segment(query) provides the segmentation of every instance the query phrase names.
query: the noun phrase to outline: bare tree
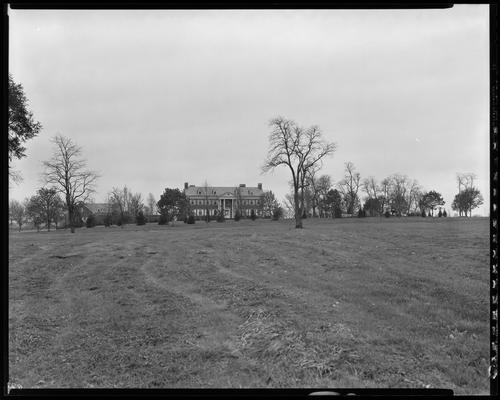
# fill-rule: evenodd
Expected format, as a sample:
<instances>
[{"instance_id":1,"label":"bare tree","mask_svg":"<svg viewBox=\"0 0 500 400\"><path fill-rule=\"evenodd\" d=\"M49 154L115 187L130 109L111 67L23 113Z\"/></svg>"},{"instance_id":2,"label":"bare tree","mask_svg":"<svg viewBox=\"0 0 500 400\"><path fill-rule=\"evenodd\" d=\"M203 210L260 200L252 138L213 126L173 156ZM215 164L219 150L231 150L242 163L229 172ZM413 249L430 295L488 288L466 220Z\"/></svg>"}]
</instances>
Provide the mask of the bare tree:
<instances>
[{"instance_id":1,"label":"bare tree","mask_svg":"<svg viewBox=\"0 0 500 400\"><path fill-rule=\"evenodd\" d=\"M142 211L144 206L142 201L142 197L140 193L137 193L133 194L130 192L128 199L128 203L127 207L128 211L135 221L135 218L136 220L138 213Z\"/></svg>"},{"instance_id":2,"label":"bare tree","mask_svg":"<svg viewBox=\"0 0 500 400\"><path fill-rule=\"evenodd\" d=\"M42 203L40 200L39 196L35 195L27 199L25 207L26 211L26 214L32 222L35 227L36 227L38 232L40 231L40 227L44 220L44 213L42 207Z\"/></svg>"},{"instance_id":3,"label":"bare tree","mask_svg":"<svg viewBox=\"0 0 500 400\"><path fill-rule=\"evenodd\" d=\"M286 212L286 217L288 218L295 215L295 212L294 197L293 193L288 193L290 194L286 194L284 199L283 202Z\"/></svg>"},{"instance_id":4,"label":"bare tree","mask_svg":"<svg viewBox=\"0 0 500 400\"><path fill-rule=\"evenodd\" d=\"M149 213L150 219L155 212L156 208L156 201L154 195L151 193L149 193L147 200L147 202L149 210Z\"/></svg>"},{"instance_id":5,"label":"bare tree","mask_svg":"<svg viewBox=\"0 0 500 400\"><path fill-rule=\"evenodd\" d=\"M24 224L26 217L26 210L24 205L20 202L16 200L11 200L9 204L9 213L11 220L15 221L18 225L19 229L20 232L23 224Z\"/></svg>"},{"instance_id":6,"label":"bare tree","mask_svg":"<svg viewBox=\"0 0 500 400\"><path fill-rule=\"evenodd\" d=\"M362 188L367 195L369 199L376 199L379 197L379 193L380 189L375 178L371 175L370 177L363 180L362 184Z\"/></svg>"},{"instance_id":7,"label":"bare tree","mask_svg":"<svg viewBox=\"0 0 500 400\"><path fill-rule=\"evenodd\" d=\"M261 205L264 218L265 217L271 217L273 216L273 212L279 205L273 192L269 190L264 192L261 198L262 205L261 203Z\"/></svg>"},{"instance_id":8,"label":"bare tree","mask_svg":"<svg viewBox=\"0 0 500 400\"><path fill-rule=\"evenodd\" d=\"M407 191L408 195L407 200L407 208L406 213L409 214L413 211L417 210L419 206L419 201L422 195L422 189L417 180L413 179L408 181Z\"/></svg>"},{"instance_id":9,"label":"bare tree","mask_svg":"<svg viewBox=\"0 0 500 400\"><path fill-rule=\"evenodd\" d=\"M109 199L110 203L118 209L120 216L119 222L122 228L126 222L127 203L128 197L128 190L126 186L122 189L115 187L114 186L109 194Z\"/></svg>"},{"instance_id":10,"label":"bare tree","mask_svg":"<svg viewBox=\"0 0 500 400\"><path fill-rule=\"evenodd\" d=\"M307 175L306 180L306 184L309 189L310 193L311 206L312 210L312 216L317 218L316 208L318 208L319 198L321 194L321 188L319 178L316 178L316 173L319 171L320 167L319 165L316 165L310 169Z\"/></svg>"},{"instance_id":11,"label":"bare tree","mask_svg":"<svg viewBox=\"0 0 500 400\"><path fill-rule=\"evenodd\" d=\"M306 177L311 168L318 164L321 164L323 158L334 153L335 148L335 144L326 142L322 139L320 130L318 126L313 126L307 129L297 126L295 122L282 117L278 117L271 120L269 125L272 129L269 138L270 145L267 157L262 168L262 172L268 172L281 165L287 166L290 170L292 176L294 196L294 211L296 228L302 228L303 198L299 193L304 186Z\"/></svg>"},{"instance_id":12,"label":"bare tree","mask_svg":"<svg viewBox=\"0 0 500 400\"><path fill-rule=\"evenodd\" d=\"M358 194L360 183L360 174L355 171L355 165L351 162L346 162L345 165L345 175L343 180L338 183L338 187L343 196L346 206L346 210L347 214L354 214L359 204Z\"/></svg>"},{"instance_id":13,"label":"bare tree","mask_svg":"<svg viewBox=\"0 0 500 400\"><path fill-rule=\"evenodd\" d=\"M476 175L473 173L458 173L456 174L457 178L458 188L459 193L464 190L468 189L472 189L474 186L474 180L476 179Z\"/></svg>"},{"instance_id":14,"label":"bare tree","mask_svg":"<svg viewBox=\"0 0 500 400\"><path fill-rule=\"evenodd\" d=\"M325 206L325 200L332 186L331 179L329 175L323 175L318 178L316 185L316 187L318 194L317 203L319 211L320 217L326 217L325 210L324 204Z\"/></svg>"},{"instance_id":15,"label":"bare tree","mask_svg":"<svg viewBox=\"0 0 500 400\"><path fill-rule=\"evenodd\" d=\"M37 197L39 201L40 205L40 209L45 219L48 231L50 231L50 225L52 220L55 213L55 209L58 207L59 201L56 188L40 188L37 193Z\"/></svg>"},{"instance_id":16,"label":"bare tree","mask_svg":"<svg viewBox=\"0 0 500 400\"><path fill-rule=\"evenodd\" d=\"M69 221L72 234L75 232L75 223L74 219L77 206L80 202L86 201L95 190L95 183L99 176L95 171L88 170L86 160L82 158L82 148L76 145L72 140L61 135L57 135L52 140L55 145L55 150L50 160L42 162L45 167L44 176L45 183L55 185L57 191L63 195L69 216Z\"/></svg>"},{"instance_id":17,"label":"bare tree","mask_svg":"<svg viewBox=\"0 0 500 400\"><path fill-rule=\"evenodd\" d=\"M390 176L381 181L380 190L380 198L379 196L380 201L381 213L385 212L386 207L389 205L390 200L391 188L392 184Z\"/></svg>"},{"instance_id":18,"label":"bare tree","mask_svg":"<svg viewBox=\"0 0 500 400\"><path fill-rule=\"evenodd\" d=\"M54 222L56 230L58 226L59 221L63 220L65 216L64 213L65 209L65 205L63 201L58 194L57 196L53 199L52 206L49 211L49 216L50 220Z\"/></svg>"}]
</instances>

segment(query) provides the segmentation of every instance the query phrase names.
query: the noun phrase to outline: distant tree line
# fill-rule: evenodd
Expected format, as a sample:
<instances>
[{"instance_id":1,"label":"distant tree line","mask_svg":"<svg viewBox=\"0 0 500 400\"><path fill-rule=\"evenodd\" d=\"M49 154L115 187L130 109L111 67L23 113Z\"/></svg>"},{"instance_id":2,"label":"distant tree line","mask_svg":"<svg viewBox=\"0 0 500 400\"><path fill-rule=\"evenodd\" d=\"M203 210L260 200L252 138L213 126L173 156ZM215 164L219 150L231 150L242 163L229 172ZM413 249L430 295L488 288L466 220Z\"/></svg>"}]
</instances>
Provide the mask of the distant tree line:
<instances>
[{"instance_id":1,"label":"distant tree line","mask_svg":"<svg viewBox=\"0 0 500 400\"><path fill-rule=\"evenodd\" d=\"M300 199L303 212L302 218L316 217L323 218L337 218L353 216L402 216L445 217L449 215L444 208L445 202L441 194L435 190L424 191L417 180L401 174L393 174L379 181L373 176L362 179L352 162L345 163L344 177L334 186L329 175L316 176L319 169L313 169L309 174L304 185L301 189L302 193ZM457 179L459 180L459 191L452 205L452 209L458 211L460 216L471 216L472 210L483 204L483 198L478 189L473 186L473 174L460 174ZM293 193L285 195L284 204L288 215L293 215L294 203Z\"/></svg>"},{"instance_id":2,"label":"distant tree line","mask_svg":"<svg viewBox=\"0 0 500 400\"><path fill-rule=\"evenodd\" d=\"M294 218L296 228L302 228L302 219L311 217L328 218L379 216L420 216L424 217L447 216L442 195L437 190L424 191L417 181L399 173L393 174L379 181L373 175L363 179L352 162L346 162L342 179L335 184L329 175L320 173L325 159L334 153L337 144L324 141L320 128L316 125L306 128L300 126L292 120L281 117L270 120L269 150L261 171L268 172L279 166L285 166L291 174L290 191L281 204L271 190L265 191L259 201L257 215L253 205L249 217L253 220L260 217L278 220L286 216ZM144 224L151 221L166 224L181 220L187 223L192 223L201 216L195 216L185 192L175 188L166 188L158 201L150 192L145 205L140 193L135 193L126 186L112 188L105 204L105 210L97 214L89 209L99 174L87 168L87 161L82 156L82 149L69 138L58 134L52 140L54 148L51 158L43 162L43 185L34 195L21 202L12 199L9 204L9 216L11 225L16 223L20 230L29 223L39 231L44 226L49 232L52 227L69 227L72 233L80 226L112 225L123 226L129 223ZM11 167L12 159L25 157L24 142L36 136L41 128L41 124L34 120L32 112L27 107L27 100L22 87L9 76L9 176L13 182L20 182L21 175ZM461 216L472 217L472 210L485 203L478 188L474 186L475 175L471 173L457 174L458 191L450 207ZM243 201L240 188L235 188L235 211L234 220L238 221L247 215L248 209ZM219 210L212 217L209 212L208 184L205 180L206 209L203 218L208 224L213 217L219 222L225 222L224 210Z\"/></svg>"}]
</instances>

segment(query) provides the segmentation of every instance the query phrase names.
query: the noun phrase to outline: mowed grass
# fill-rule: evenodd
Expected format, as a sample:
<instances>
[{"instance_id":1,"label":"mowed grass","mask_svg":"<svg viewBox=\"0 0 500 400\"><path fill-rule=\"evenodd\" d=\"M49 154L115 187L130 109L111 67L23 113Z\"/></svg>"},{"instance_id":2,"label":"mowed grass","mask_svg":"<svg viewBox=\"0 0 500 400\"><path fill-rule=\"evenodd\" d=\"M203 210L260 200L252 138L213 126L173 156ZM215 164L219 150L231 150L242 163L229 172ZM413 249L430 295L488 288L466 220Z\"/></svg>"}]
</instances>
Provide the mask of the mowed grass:
<instances>
[{"instance_id":1,"label":"mowed grass","mask_svg":"<svg viewBox=\"0 0 500 400\"><path fill-rule=\"evenodd\" d=\"M293 222L251 221L185 224L168 227L155 225L80 229L73 235L66 231L10 234L9 247L9 382L27 388L42 387L237 388L324 387L412 387L451 388L457 393L488 393L489 219L429 218L370 218L337 220L305 220L303 230L295 230Z\"/></svg>"}]
</instances>

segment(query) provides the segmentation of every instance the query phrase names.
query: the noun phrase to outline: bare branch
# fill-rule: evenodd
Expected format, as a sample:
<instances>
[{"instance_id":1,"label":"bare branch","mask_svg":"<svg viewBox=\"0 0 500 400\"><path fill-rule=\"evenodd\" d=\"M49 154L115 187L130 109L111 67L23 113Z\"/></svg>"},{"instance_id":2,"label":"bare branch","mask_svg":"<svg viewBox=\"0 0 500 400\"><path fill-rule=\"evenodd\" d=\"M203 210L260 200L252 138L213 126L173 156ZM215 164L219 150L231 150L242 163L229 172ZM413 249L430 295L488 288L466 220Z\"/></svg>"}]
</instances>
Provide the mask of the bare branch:
<instances>
[{"instance_id":1,"label":"bare branch","mask_svg":"<svg viewBox=\"0 0 500 400\"><path fill-rule=\"evenodd\" d=\"M78 146L70 139L58 134L52 140L55 146L55 149L50 160L43 162L44 170L43 177L44 183L55 185L56 190L64 196L69 214L70 220L71 231L74 232L73 217L76 207L79 203L88 199L89 195L95 191L95 184L100 175L94 171L86 170L87 161L81 157L82 149Z\"/></svg>"}]
</instances>

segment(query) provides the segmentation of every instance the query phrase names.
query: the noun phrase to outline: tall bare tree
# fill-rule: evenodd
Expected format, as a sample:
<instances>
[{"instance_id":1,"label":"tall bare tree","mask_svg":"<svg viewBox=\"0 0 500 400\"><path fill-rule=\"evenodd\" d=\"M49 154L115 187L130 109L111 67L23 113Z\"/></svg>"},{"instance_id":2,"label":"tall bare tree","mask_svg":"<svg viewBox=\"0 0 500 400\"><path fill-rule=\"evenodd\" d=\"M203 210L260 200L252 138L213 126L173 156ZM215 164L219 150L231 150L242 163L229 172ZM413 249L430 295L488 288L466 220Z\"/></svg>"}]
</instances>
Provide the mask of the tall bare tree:
<instances>
[{"instance_id":1,"label":"tall bare tree","mask_svg":"<svg viewBox=\"0 0 500 400\"><path fill-rule=\"evenodd\" d=\"M410 214L410 212L418 210L419 205L419 201L422 195L422 189L417 180L415 179L409 179L407 185L407 209L405 213Z\"/></svg>"},{"instance_id":2,"label":"tall bare tree","mask_svg":"<svg viewBox=\"0 0 500 400\"><path fill-rule=\"evenodd\" d=\"M453 203L460 205L460 207L453 208L459 211L459 215L462 216L462 213L465 212L465 216L467 216L467 211L471 212L468 207L469 206L465 207L464 204L467 203L466 199L470 198L471 193L474 193L474 180L476 179L476 175L473 173L458 173L456 174L458 186L458 193ZM462 193L467 192L467 195Z\"/></svg>"},{"instance_id":3,"label":"tall bare tree","mask_svg":"<svg viewBox=\"0 0 500 400\"><path fill-rule=\"evenodd\" d=\"M149 208L149 213L150 219L152 215L155 214L156 206L156 201L154 195L151 193L150 192L147 199L147 203Z\"/></svg>"},{"instance_id":4,"label":"tall bare tree","mask_svg":"<svg viewBox=\"0 0 500 400\"><path fill-rule=\"evenodd\" d=\"M57 134L52 140L55 145L55 149L50 160L42 162L45 167L44 176L45 183L54 185L57 191L63 195L69 216L69 222L72 234L75 232L75 215L78 204L87 200L92 193L95 192L95 184L99 176L96 171L87 170L87 161L82 156L82 148L74 143L71 139Z\"/></svg>"},{"instance_id":5,"label":"tall bare tree","mask_svg":"<svg viewBox=\"0 0 500 400\"><path fill-rule=\"evenodd\" d=\"M362 188L363 190L367 195L369 199L376 199L379 197L379 193L380 189L375 178L372 176L368 177L370 178L365 178L362 183Z\"/></svg>"},{"instance_id":6,"label":"tall bare tree","mask_svg":"<svg viewBox=\"0 0 500 400\"><path fill-rule=\"evenodd\" d=\"M327 156L333 154L336 147L334 143L327 143L322 139L321 132L318 126L312 126L306 129L300 127L292 120L286 119L282 117L277 117L270 121L271 132L269 138L269 148L267 157L262 168L262 172L268 172L281 165L288 167L292 175L294 199L295 228L302 228L303 200L301 203L300 192L305 184L305 180L308 173L315 165L321 165L322 160Z\"/></svg>"},{"instance_id":7,"label":"tall bare tree","mask_svg":"<svg viewBox=\"0 0 500 400\"><path fill-rule=\"evenodd\" d=\"M392 209L394 209L397 215L400 216L407 210L408 206L408 197L407 193L408 189L408 177L405 175L398 174L394 174L390 176L391 187L390 198L390 202Z\"/></svg>"},{"instance_id":8,"label":"tall bare tree","mask_svg":"<svg viewBox=\"0 0 500 400\"><path fill-rule=\"evenodd\" d=\"M143 209L144 205L142 201L142 197L140 193L138 193L132 194L130 191L128 199L127 209L130 215L134 218L134 222L137 217L137 216Z\"/></svg>"},{"instance_id":9,"label":"tall bare tree","mask_svg":"<svg viewBox=\"0 0 500 400\"><path fill-rule=\"evenodd\" d=\"M109 201L118 211L120 215L120 219L119 222L122 228L126 222L127 203L128 197L128 190L126 186L123 188L113 187L109 195Z\"/></svg>"},{"instance_id":10,"label":"tall bare tree","mask_svg":"<svg viewBox=\"0 0 500 400\"><path fill-rule=\"evenodd\" d=\"M470 189L474 187L474 180L476 179L476 175L473 173L458 173L456 174L457 178L458 188L459 194L462 190L469 189Z\"/></svg>"},{"instance_id":11,"label":"tall bare tree","mask_svg":"<svg viewBox=\"0 0 500 400\"><path fill-rule=\"evenodd\" d=\"M392 184L391 179L389 176L381 181L380 188L380 198L379 196L380 201L381 213L386 212L386 207L390 204L391 188Z\"/></svg>"},{"instance_id":12,"label":"tall bare tree","mask_svg":"<svg viewBox=\"0 0 500 400\"><path fill-rule=\"evenodd\" d=\"M345 174L344 179L339 182L337 186L342 194L346 205L346 210L347 214L354 214L359 203L358 191L360 186L360 173L355 171L356 169L353 163L349 161L350 162L345 163Z\"/></svg>"}]
</instances>

